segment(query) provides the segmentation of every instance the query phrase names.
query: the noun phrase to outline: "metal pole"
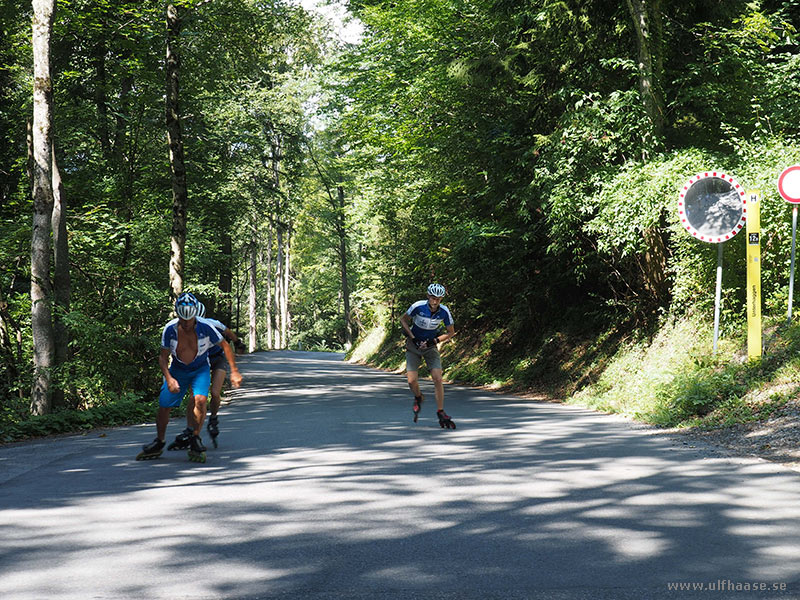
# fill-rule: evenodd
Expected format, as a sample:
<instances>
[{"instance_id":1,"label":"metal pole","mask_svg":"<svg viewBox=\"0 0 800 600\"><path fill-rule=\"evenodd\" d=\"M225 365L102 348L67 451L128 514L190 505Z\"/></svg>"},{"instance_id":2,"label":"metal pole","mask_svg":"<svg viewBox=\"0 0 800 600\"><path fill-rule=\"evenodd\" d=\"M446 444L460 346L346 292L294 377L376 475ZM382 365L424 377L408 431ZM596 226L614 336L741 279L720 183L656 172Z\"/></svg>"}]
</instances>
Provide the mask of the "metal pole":
<instances>
[{"instance_id":1,"label":"metal pole","mask_svg":"<svg viewBox=\"0 0 800 600\"><path fill-rule=\"evenodd\" d=\"M798 212L798 207L793 205L792 220L792 233L791 256L790 278L789 289L787 324L791 322L792 315L793 297L794 278L795 266L795 253L796 235Z\"/></svg>"},{"instance_id":2,"label":"metal pole","mask_svg":"<svg viewBox=\"0 0 800 600\"><path fill-rule=\"evenodd\" d=\"M722 276L723 254L723 244L718 242L718 258L716 282L714 321L713 353L716 354L718 347L719 327L721 298Z\"/></svg>"}]
</instances>

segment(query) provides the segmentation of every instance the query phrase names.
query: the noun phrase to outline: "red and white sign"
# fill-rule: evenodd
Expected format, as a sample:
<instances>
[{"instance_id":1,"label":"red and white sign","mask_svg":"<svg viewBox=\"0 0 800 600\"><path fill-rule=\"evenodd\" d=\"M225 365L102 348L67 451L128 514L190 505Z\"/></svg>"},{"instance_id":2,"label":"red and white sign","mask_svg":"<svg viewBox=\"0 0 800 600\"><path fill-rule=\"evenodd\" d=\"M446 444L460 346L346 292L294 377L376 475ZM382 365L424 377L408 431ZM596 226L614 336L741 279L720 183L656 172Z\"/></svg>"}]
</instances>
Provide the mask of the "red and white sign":
<instances>
[{"instance_id":1,"label":"red and white sign","mask_svg":"<svg viewBox=\"0 0 800 600\"><path fill-rule=\"evenodd\" d=\"M745 190L737 183L733 177L720 171L705 171L689 179L679 192L678 209L679 217L684 228L697 239L711 243L722 243L734 237L746 224L746 203ZM718 182L716 186L724 189L698 199L697 193L690 194L690 188L701 182L715 184L703 181L712 178L720 179L722 183Z\"/></svg>"},{"instance_id":2,"label":"red and white sign","mask_svg":"<svg viewBox=\"0 0 800 600\"><path fill-rule=\"evenodd\" d=\"M780 195L788 202L794 204L800 203L800 165L795 165L785 169L779 177L777 186Z\"/></svg>"}]
</instances>

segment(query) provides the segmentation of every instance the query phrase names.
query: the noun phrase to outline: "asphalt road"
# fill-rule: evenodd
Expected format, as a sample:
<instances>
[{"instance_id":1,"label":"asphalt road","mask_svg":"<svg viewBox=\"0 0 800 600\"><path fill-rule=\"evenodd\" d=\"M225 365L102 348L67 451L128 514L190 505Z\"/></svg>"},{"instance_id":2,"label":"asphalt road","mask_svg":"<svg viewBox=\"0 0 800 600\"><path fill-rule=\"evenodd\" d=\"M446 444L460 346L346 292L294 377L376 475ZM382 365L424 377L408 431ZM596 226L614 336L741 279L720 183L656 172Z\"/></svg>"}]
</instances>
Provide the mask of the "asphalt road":
<instances>
[{"instance_id":1,"label":"asphalt road","mask_svg":"<svg viewBox=\"0 0 800 600\"><path fill-rule=\"evenodd\" d=\"M0 447L0 596L3 600L76 599L334 599L483 600L800 598L800 475L764 461L725 458L615 418L567 406L536 402L463 387L447 386L446 408L459 426L454 432L438 428L431 382L422 383L429 400L418 425L413 423L405 377L344 363L338 354L275 352L246 356L239 363L246 382L220 414L220 448L209 450L207 464L188 463L185 452L167 452L157 461L135 462L137 450L154 437L154 425L121 428ZM170 439L184 426L175 419L167 432Z\"/></svg>"}]
</instances>

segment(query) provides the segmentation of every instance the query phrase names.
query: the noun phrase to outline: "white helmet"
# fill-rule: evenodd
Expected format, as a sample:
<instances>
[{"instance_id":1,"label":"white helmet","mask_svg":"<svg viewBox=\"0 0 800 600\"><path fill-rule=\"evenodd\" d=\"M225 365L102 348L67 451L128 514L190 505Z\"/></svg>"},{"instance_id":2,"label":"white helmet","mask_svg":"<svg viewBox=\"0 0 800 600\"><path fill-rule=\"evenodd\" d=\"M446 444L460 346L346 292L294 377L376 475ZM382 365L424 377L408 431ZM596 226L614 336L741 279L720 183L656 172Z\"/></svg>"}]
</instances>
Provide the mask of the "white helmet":
<instances>
[{"instance_id":1,"label":"white helmet","mask_svg":"<svg viewBox=\"0 0 800 600\"><path fill-rule=\"evenodd\" d=\"M200 309L200 304L194 295L188 292L186 293L182 293L175 302L175 311L179 318L186 320L191 319L199 315Z\"/></svg>"},{"instance_id":2,"label":"white helmet","mask_svg":"<svg viewBox=\"0 0 800 600\"><path fill-rule=\"evenodd\" d=\"M204 318L206 314L206 308L203 302L198 302L199 306L197 317L202 318Z\"/></svg>"},{"instance_id":3,"label":"white helmet","mask_svg":"<svg viewBox=\"0 0 800 600\"><path fill-rule=\"evenodd\" d=\"M428 286L427 291L429 295L438 297L440 298L445 296L445 290L444 286L438 283L433 283Z\"/></svg>"}]
</instances>

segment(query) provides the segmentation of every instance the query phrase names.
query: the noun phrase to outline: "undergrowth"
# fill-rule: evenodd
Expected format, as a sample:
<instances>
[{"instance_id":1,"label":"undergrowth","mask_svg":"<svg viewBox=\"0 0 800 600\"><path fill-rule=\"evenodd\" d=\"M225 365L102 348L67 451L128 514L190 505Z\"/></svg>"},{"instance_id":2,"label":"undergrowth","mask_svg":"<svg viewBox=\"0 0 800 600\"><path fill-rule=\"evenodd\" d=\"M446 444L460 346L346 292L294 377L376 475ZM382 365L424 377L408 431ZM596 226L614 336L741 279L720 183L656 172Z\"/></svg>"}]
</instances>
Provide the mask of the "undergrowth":
<instances>
[{"instance_id":1,"label":"undergrowth","mask_svg":"<svg viewBox=\"0 0 800 600\"><path fill-rule=\"evenodd\" d=\"M23 419L12 418L7 414L0 422L0 442L9 442L28 438L59 434L74 433L94 429L100 427L119 426L145 422L154 420L156 410L152 401L142 401L141 397L131 392L118 397L106 399L103 404L80 410L65 410L38 416L29 416Z\"/></svg>"},{"instance_id":2,"label":"undergrowth","mask_svg":"<svg viewBox=\"0 0 800 600\"><path fill-rule=\"evenodd\" d=\"M736 331L722 336L714 354L712 328L699 317L667 320L653 335L638 335L614 329L587 337L568 332L552 332L516 341L509 331L497 329L487 330L465 327L463 333L442 348L446 379L470 385L484 385L506 392L535 394L605 412L622 414L642 422L663 427L719 428L767 418L800 393L800 325L771 324L766 331L764 356L752 361L746 355L746 330ZM353 354L360 361L385 368L403 369L403 350L401 341L383 330L379 342L372 336L369 349L357 346Z\"/></svg>"}]
</instances>

